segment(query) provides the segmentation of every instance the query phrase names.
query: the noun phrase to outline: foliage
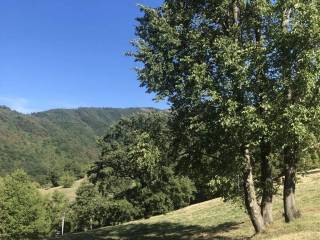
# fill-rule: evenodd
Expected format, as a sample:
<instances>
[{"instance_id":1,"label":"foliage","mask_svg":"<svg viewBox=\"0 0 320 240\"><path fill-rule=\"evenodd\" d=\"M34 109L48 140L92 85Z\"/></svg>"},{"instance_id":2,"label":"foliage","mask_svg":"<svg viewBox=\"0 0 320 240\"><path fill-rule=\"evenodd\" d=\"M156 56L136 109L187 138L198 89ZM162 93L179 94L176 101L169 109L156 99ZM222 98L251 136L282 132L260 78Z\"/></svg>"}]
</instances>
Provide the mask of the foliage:
<instances>
[{"instance_id":1,"label":"foliage","mask_svg":"<svg viewBox=\"0 0 320 240\"><path fill-rule=\"evenodd\" d=\"M140 113L128 118L121 119L118 123L112 126L105 137L101 141L102 153L101 160L95 163L94 167L89 172L89 176L92 182L96 184L100 192L105 196L109 196L116 200L121 200L126 199L135 209L135 217L147 217L166 212L183 207L189 204L195 191L194 185L188 178L175 174L175 162L170 153L171 141L171 134L167 126L168 116L166 113L156 112Z\"/></svg>"},{"instance_id":2,"label":"foliage","mask_svg":"<svg viewBox=\"0 0 320 240\"><path fill-rule=\"evenodd\" d=\"M127 221L131 220L135 217L136 213L134 207L125 199L121 200L117 200L102 196L97 190L97 189L93 184L85 182L81 185L77 191L76 199L72 207L76 229L77 230L86 230L104 226L109 225L113 225L121 223Z\"/></svg>"},{"instance_id":3,"label":"foliage","mask_svg":"<svg viewBox=\"0 0 320 240\"><path fill-rule=\"evenodd\" d=\"M304 158L305 164L310 166L310 161L304 157L314 151L319 142L319 105L320 54L319 1L201 1L187 0L183 1L167 0L158 8L140 7L144 15L138 19L136 30L137 40L133 43L137 50L130 54L141 64L137 71L141 84L160 99L169 99L173 115L172 128L175 132L175 144L178 158L186 172L190 165L196 169L190 174L202 176L200 181L208 181L211 175L211 184L221 185L222 195L228 198L235 198L242 196L257 233L263 231L266 223L256 197L253 173L261 179L259 185L263 194L261 205L263 209L267 200L272 205L273 180L272 168L282 172L285 177L284 194L288 201L284 201L284 206L293 202L295 187L295 173ZM239 175L242 179L241 188L235 187ZM279 156L273 161L269 160L271 156ZM295 217L301 214L290 214ZM188 144L188 148L183 147Z\"/></svg>"},{"instance_id":4,"label":"foliage","mask_svg":"<svg viewBox=\"0 0 320 240\"><path fill-rule=\"evenodd\" d=\"M64 187L65 188L70 188L73 184L76 179L76 178L69 173L67 172L66 172L60 177L59 181L60 185Z\"/></svg>"},{"instance_id":5,"label":"foliage","mask_svg":"<svg viewBox=\"0 0 320 240\"><path fill-rule=\"evenodd\" d=\"M90 108L68 109L58 109L42 112L30 114L23 114L13 111L6 107L0 106L0 175L3 176L11 172L18 168L24 169L33 179L44 185L49 185L58 186L61 175L65 172L70 172L78 178L83 177L90 163L98 159L99 154L96 142L97 137L105 134L106 128L116 121L123 117L139 111L148 111L148 109L130 108L126 109L108 108Z\"/></svg>"},{"instance_id":6,"label":"foliage","mask_svg":"<svg viewBox=\"0 0 320 240\"><path fill-rule=\"evenodd\" d=\"M125 222L127 222L135 218L137 213L136 210L131 203L124 199L120 200L119 200L104 198L104 201L99 211L101 213L100 220L100 226L116 225Z\"/></svg>"},{"instance_id":7,"label":"foliage","mask_svg":"<svg viewBox=\"0 0 320 240\"><path fill-rule=\"evenodd\" d=\"M39 239L49 233L50 229L50 220L46 211L44 200L41 198L40 194L25 172L18 170L13 173L3 178L0 184L0 239L10 239L14 240L21 239Z\"/></svg>"},{"instance_id":8,"label":"foliage","mask_svg":"<svg viewBox=\"0 0 320 240\"><path fill-rule=\"evenodd\" d=\"M316 1L289 1L285 3L278 1L275 7L275 14L277 18L286 17L285 13L289 14L284 24L274 26L275 30L273 36L277 51L274 56L274 65L277 75L275 79L278 82L277 87L281 89L278 93L274 110L277 114L275 120L277 129L275 130L276 134L278 147L282 149L288 149L297 153L297 164L308 168L310 155L317 155L319 139L319 126L320 102L319 102L320 50L318 43L320 39L319 8L319 3Z\"/></svg>"},{"instance_id":9,"label":"foliage","mask_svg":"<svg viewBox=\"0 0 320 240\"><path fill-rule=\"evenodd\" d=\"M95 187L95 186L89 183L83 182L77 190L76 194L76 199L74 204L72 208L73 208L74 213L76 216L76 221L77 225L76 229L83 230L92 229L94 224L97 219L98 210L100 205L101 205L102 199L99 193Z\"/></svg>"},{"instance_id":10,"label":"foliage","mask_svg":"<svg viewBox=\"0 0 320 240\"><path fill-rule=\"evenodd\" d=\"M70 208L69 203L64 194L57 191L55 191L52 195L50 199L47 200L46 207L50 219L51 225L51 231L50 231L52 235L61 230L62 219L64 216L65 220L65 226L69 225L71 225L69 220ZM72 229L68 229L65 227L63 232L69 232L67 231Z\"/></svg>"},{"instance_id":11,"label":"foliage","mask_svg":"<svg viewBox=\"0 0 320 240\"><path fill-rule=\"evenodd\" d=\"M155 92L159 98L167 98L172 103L173 121L173 128L175 132L178 159L182 162L182 167L187 173L191 164L193 178L198 175L200 179L206 183L217 175L222 175L226 178L233 179L240 174L243 166L241 149L247 144L254 148L259 141L260 135L265 129L264 121L259 116L259 105L256 101L257 89L261 89L263 82L256 81L255 73L249 63L256 64L255 53L256 49L251 30L250 22L245 22L243 33L246 42L242 43L239 39L240 31L229 14L230 8L228 0L217 3L205 1L166 1L158 10L141 6L144 16L138 19L139 23L136 32L139 38L135 43L137 50L133 55L137 61L143 63L143 68L137 70L142 85L147 87L149 91ZM243 21L255 21L248 11L248 18ZM256 87L250 80L255 81Z\"/></svg>"},{"instance_id":12,"label":"foliage","mask_svg":"<svg viewBox=\"0 0 320 240\"><path fill-rule=\"evenodd\" d=\"M189 144L189 152L185 152L191 163L208 166L207 162L197 164L204 159L215 159L215 163L224 163L216 167L221 171L221 166L236 159L241 146L249 144L253 152L262 140L274 142L274 148L280 151L291 141L299 141L300 151L308 146L314 146L318 141L318 103L317 92L319 88L319 18L317 1L304 2L289 1L285 3L281 1L236 1L240 19L234 19L232 2L228 1L213 2L188 0L180 2L167 0L158 8L140 7L145 16L138 18L139 24L136 29L137 40L133 43L137 51L130 54L143 65L137 71L141 84L160 99L167 98L172 105L174 125L178 142L183 141L180 145ZM283 13L287 8L291 11L289 30L286 34L283 30ZM290 88L297 103L287 103L287 94ZM233 173L240 169L239 163L225 167Z\"/></svg>"}]
</instances>

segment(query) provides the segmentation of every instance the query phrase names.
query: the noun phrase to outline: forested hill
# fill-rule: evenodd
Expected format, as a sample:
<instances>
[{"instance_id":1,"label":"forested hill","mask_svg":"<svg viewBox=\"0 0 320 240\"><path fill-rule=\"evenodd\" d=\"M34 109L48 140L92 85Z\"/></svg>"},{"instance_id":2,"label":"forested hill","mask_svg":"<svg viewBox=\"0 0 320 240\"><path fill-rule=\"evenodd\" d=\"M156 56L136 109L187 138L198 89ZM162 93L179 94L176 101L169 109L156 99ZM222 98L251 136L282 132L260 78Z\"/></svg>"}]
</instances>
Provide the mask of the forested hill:
<instances>
[{"instance_id":1,"label":"forested hill","mask_svg":"<svg viewBox=\"0 0 320 240\"><path fill-rule=\"evenodd\" d=\"M57 109L31 114L23 114L13 111L6 107L0 106L0 175L4 175L18 168L22 168L36 180L42 183L50 182L50 178L54 179L64 172L70 172L77 176L83 174L89 163L94 161L98 158L97 137L104 135L109 125L123 117L141 111L149 111L152 109L132 108L121 109L115 108L89 108L67 109Z\"/></svg>"}]
</instances>

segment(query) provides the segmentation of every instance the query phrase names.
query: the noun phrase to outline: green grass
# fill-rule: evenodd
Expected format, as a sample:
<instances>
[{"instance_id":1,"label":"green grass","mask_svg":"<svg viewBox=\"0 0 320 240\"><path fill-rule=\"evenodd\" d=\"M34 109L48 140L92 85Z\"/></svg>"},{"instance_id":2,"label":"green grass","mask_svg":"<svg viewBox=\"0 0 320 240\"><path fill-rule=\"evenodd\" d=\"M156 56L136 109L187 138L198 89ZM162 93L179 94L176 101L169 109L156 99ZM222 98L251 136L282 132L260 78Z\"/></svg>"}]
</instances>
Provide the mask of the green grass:
<instances>
[{"instance_id":1,"label":"green grass","mask_svg":"<svg viewBox=\"0 0 320 240\"><path fill-rule=\"evenodd\" d=\"M63 193L70 202L74 200L75 200L76 195L76 191L83 181L85 181L85 178L82 178L82 179L75 181L71 187L70 188L66 188L62 187L62 186L45 189L39 189L39 190L42 195L50 198L52 194L56 191Z\"/></svg>"},{"instance_id":2,"label":"green grass","mask_svg":"<svg viewBox=\"0 0 320 240\"><path fill-rule=\"evenodd\" d=\"M148 219L130 222L122 225L102 228L88 232L65 235L62 240L95 240L118 239L147 240L174 240L221 239L227 240L236 239L252 239L256 240L265 239L277 239L281 240L296 239L302 239L307 240L320 239L320 173L314 173L301 179L297 187L297 204L301 211L302 217L289 224L285 223L282 214L282 201L280 195L275 197L274 212L274 218L275 222L270 226L265 233L254 236L254 232L249 219L242 209L237 206L230 203L225 203L220 199L216 199L191 206L163 215L152 217Z\"/></svg>"}]
</instances>

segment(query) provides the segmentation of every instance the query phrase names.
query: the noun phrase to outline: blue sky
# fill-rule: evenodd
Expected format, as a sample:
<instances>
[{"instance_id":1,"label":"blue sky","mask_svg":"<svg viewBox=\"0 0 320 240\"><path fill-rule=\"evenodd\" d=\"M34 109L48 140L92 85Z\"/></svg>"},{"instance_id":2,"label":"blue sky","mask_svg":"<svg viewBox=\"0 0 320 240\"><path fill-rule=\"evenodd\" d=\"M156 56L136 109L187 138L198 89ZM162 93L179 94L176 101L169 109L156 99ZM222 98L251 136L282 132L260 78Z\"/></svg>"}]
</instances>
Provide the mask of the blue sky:
<instances>
[{"instance_id":1,"label":"blue sky","mask_svg":"<svg viewBox=\"0 0 320 240\"><path fill-rule=\"evenodd\" d=\"M149 106L161 108L168 107L165 102L155 103L152 95L145 93L145 89L140 88L134 68L135 64L131 58L124 56L125 52L131 49L129 41L135 38L134 34L135 18L141 14L137 6L137 2L149 6L159 6L162 1L157 0L29 0L0 0L0 105L6 105L18 111L26 113L45 110L53 108L73 108L83 106L108 107L124 107Z\"/></svg>"}]
</instances>

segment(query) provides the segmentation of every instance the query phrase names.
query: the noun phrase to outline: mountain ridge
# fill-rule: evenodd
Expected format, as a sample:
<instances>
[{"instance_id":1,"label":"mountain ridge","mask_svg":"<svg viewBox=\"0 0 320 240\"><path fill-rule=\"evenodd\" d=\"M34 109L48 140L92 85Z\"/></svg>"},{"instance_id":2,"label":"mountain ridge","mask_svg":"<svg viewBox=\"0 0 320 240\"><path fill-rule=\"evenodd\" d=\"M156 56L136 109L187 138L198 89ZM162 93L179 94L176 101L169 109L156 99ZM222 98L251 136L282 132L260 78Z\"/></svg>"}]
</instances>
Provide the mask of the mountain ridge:
<instances>
[{"instance_id":1,"label":"mountain ridge","mask_svg":"<svg viewBox=\"0 0 320 240\"><path fill-rule=\"evenodd\" d=\"M74 109L52 109L45 111L27 114L20 113L5 106L0 106L0 175L4 175L18 168L22 168L37 181L43 184L50 182L54 178L62 172L71 172L78 177L84 174L90 163L98 159L99 155L96 139L100 136L105 135L108 127L121 118L138 112L147 111L158 111L158 109L152 108L116 108L82 107Z\"/></svg>"}]
</instances>

